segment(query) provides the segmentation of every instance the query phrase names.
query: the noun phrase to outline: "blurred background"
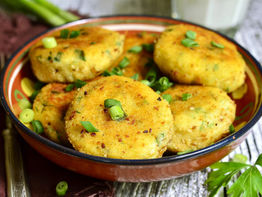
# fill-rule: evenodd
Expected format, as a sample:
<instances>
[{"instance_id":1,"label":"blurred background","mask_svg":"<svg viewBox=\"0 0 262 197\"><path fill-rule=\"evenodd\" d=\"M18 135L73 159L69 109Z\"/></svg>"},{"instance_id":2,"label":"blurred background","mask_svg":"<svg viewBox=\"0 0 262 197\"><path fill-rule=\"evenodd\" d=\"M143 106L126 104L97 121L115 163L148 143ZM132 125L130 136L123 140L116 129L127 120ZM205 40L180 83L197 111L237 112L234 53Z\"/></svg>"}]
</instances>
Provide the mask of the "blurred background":
<instances>
[{"instance_id":1,"label":"blurred background","mask_svg":"<svg viewBox=\"0 0 262 197\"><path fill-rule=\"evenodd\" d=\"M59 25L82 18L95 17L109 15L150 15L175 18L190 21L219 31L231 37L236 36L237 31L240 31L243 22L247 21L247 23L252 24L252 20L258 20L261 16L262 0L161 0L163 1L155 0L48 0L15 0L0 0L0 24L2 28L0 30L0 52L5 53L12 53L19 46L34 35L35 35L50 27ZM69 11L72 15L63 11L64 10ZM79 16L74 18L74 15Z\"/></svg>"}]
</instances>

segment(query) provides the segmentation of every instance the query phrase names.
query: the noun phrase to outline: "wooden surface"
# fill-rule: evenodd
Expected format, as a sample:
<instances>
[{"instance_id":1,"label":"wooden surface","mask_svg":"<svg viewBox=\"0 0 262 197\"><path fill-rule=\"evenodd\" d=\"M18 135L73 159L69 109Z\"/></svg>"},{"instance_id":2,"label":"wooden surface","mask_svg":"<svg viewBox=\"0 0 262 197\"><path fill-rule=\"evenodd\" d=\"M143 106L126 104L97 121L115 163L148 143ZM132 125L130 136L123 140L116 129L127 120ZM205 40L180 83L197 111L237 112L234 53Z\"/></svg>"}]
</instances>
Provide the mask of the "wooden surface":
<instances>
[{"instance_id":1,"label":"wooden surface","mask_svg":"<svg viewBox=\"0 0 262 197\"><path fill-rule=\"evenodd\" d=\"M116 196L148 196L152 197L165 196L174 196L203 197L208 195L206 188L204 185L207 175L208 169L202 171L196 172L191 175L166 181L145 183L114 183L115 193ZM171 16L170 3L168 0L102 0L80 0L76 1L64 0L53 0L54 3L63 8L66 9L70 8L79 10L81 14L87 14L91 16L96 16L116 14L143 14L165 16ZM262 60L262 1L260 0L252 0L246 17L240 28L235 36L235 40L251 52L251 53L261 64ZM252 132L242 144L239 148L238 148L227 157L222 160L227 161L236 153L241 153L248 156L249 162L254 163L259 154L262 153L262 120L252 128ZM223 195L224 191L222 191L220 195Z\"/></svg>"}]
</instances>

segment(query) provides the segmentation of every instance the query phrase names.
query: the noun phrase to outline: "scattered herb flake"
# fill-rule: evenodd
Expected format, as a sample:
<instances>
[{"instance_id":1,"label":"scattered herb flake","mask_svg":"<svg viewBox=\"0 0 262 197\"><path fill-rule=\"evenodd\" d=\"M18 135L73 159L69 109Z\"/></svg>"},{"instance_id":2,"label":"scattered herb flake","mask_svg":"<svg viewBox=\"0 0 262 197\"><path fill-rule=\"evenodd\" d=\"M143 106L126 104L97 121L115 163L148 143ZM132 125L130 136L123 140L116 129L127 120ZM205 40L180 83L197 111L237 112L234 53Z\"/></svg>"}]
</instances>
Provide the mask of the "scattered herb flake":
<instances>
[{"instance_id":1,"label":"scattered herb flake","mask_svg":"<svg viewBox=\"0 0 262 197\"><path fill-rule=\"evenodd\" d=\"M148 52L152 53L154 50L154 44L142 44L143 49Z\"/></svg>"},{"instance_id":2,"label":"scattered herb flake","mask_svg":"<svg viewBox=\"0 0 262 197\"><path fill-rule=\"evenodd\" d=\"M134 46L128 50L128 52L135 53L140 53L142 51L143 47L141 46Z\"/></svg>"},{"instance_id":3,"label":"scattered herb flake","mask_svg":"<svg viewBox=\"0 0 262 197\"><path fill-rule=\"evenodd\" d=\"M87 121L80 121L81 125L84 127L87 132L98 132L99 130L93 126L91 122Z\"/></svg>"},{"instance_id":4,"label":"scattered herb flake","mask_svg":"<svg viewBox=\"0 0 262 197\"><path fill-rule=\"evenodd\" d=\"M71 31L69 38L75 38L79 36L80 35L80 31L78 30L75 30Z\"/></svg>"},{"instance_id":5,"label":"scattered herb flake","mask_svg":"<svg viewBox=\"0 0 262 197\"><path fill-rule=\"evenodd\" d=\"M119 64L119 67L122 69L128 66L130 63L129 59L126 57L124 57Z\"/></svg>"},{"instance_id":6,"label":"scattered herb flake","mask_svg":"<svg viewBox=\"0 0 262 197\"><path fill-rule=\"evenodd\" d=\"M186 47L198 47L199 45L197 42L188 38L186 38L182 40L181 43L183 45Z\"/></svg>"},{"instance_id":7,"label":"scattered herb flake","mask_svg":"<svg viewBox=\"0 0 262 197\"><path fill-rule=\"evenodd\" d=\"M182 93L182 101L186 101L192 97L192 94L188 93L184 93L183 95Z\"/></svg>"},{"instance_id":8,"label":"scattered herb flake","mask_svg":"<svg viewBox=\"0 0 262 197\"><path fill-rule=\"evenodd\" d=\"M223 49L224 47L224 45L217 43L213 41L211 41L211 45L218 48Z\"/></svg>"},{"instance_id":9,"label":"scattered herb flake","mask_svg":"<svg viewBox=\"0 0 262 197\"><path fill-rule=\"evenodd\" d=\"M61 59L61 57L63 53L62 52L58 52L56 56L54 57L54 61L59 62Z\"/></svg>"},{"instance_id":10,"label":"scattered herb flake","mask_svg":"<svg viewBox=\"0 0 262 197\"><path fill-rule=\"evenodd\" d=\"M190 30L186 32L186 36L188 39L195 40L196 38L197 33L193 31Z\"/></svg>"},{"instance_id":11,"label":"scattered herb flake","mask_svg":"<svg viewBox=\"0 0 262 197\"><path fill-rule=\"evenodd\" d=\"M75 49L75 52L81 60L86 61L85 56L85 55L84 51L79 49Z\"/></svg>"},{"instance_id":12,"label":"scattered herb flake","mask_svg":"<svg viewBox=\"0 0 262 197\"><path fill-rule=\"evenodd\" d=\"M69 32L69 30L68 29L64 29L60 31L60 38L64 38L64 39L68 38Z\"/></svg>"}]
</instances>

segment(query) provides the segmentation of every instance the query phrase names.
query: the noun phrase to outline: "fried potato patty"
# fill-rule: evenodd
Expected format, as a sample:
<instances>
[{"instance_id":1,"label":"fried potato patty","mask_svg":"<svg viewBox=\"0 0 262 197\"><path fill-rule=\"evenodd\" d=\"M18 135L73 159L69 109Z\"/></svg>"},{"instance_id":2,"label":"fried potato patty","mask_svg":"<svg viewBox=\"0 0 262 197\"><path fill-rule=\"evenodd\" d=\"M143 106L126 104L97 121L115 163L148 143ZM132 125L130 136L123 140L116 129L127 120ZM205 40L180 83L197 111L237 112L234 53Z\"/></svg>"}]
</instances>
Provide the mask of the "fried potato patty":
<instances>
[{"instance_id":1,"label":"fried potato patty","mask_svg":"<svg viewBox=\"0 0 262 197\"><path fill-rule=\"evenodd\" d=\"M75 149L81 152L93 155L112 158L131 159L137 159L156 158L161 157L167 146L173 132L173 119L169 104L150 88L148 86L129 78L117 76L111 76L98 79L89 83L80 89L70 106L66 114L65 121L67 135L69 140ZM127 116L124 120L118 121L112 120L107 110L104 106L104 99L115 99L121 102L122 107ZM87 132L81 124L81 121L90 121L94 127L100 131L97 132Z\"/></svg>"},{"instance_id":2,"label":"fried potato patty","mask_svg":"<svg viewBox=\"0 0 262 197\"><path fill-rule=\"evenodd\" d=\"M53 141L61 144L68 145L69 143L66 136L64 118L66 111L74 96L76 91L72 91L68 92L64 91L66 84L54 83L50 83L42 88L40 92L35 99L33 104L33 108L35 115L34 119L39 120L42 124L44 128L44 132L47 137Z\"/></svg>"},{"instance_id":3,"label":"fried potato patty","mask_svg":"<svg viewBox=\"0 0 262 197\"><path fill-rule=\"evenodd\" d=\"M123 50L124 36L116 32L98 27L82 27L79 29L68 29L68 38L61 38L60 35L61 31L57 32L49 36L55 36L58 45L54 48L44 48L41 40L32 47L29 53L32 69L35 75L40 81L47 82L72 82L77 79L84 80L88 80L97 76L112 65L120 55ZM79 36L72 38L70 36L72 32L78 32Z\"/></svg>"},{"instance_id":4,"label":"fried potato patty","mask_svg":"<svg viewBox=\"0 0 262 197\"><path fill-rule=\"evenodd\" d=\"M174 117L174 134L172 139L168 146L168 150L175 152L188 151L199 149L210 145L223 137L229 133L229 128L235 118L236 105L224 91L218 88L213 87L191 86L176 85L163 93L164 94L169 94L172 96L172 100L170 104L172 113Z\"/></svg>"},{"instance_id":5,"label":"fried potato patty","mask_svg":"<svg viewBox=\"0 0 262 197\"><path fill-rule=\"evenodd\" d=\"M185 84L201 84L201 85L218 87L228 92L234 91L244 83L245 75L245 63L242 57L238 52L234 45L219 35L203 28L185 24L168 26L165 31L161 35L155 46L154 59L161 71L177 82ZM197 33L195 41L200 45L193 47L186 47L180 42L187 37L185 35L187 31L193 31ZM215 47L211 42L213 41L218 44L222 44L224 48Z\"/></svg>"},{"instance_id":6,"label":"fried potato patty","mask_svg":"<svg viewBox=\"0 0 262 197\"><path fill-rule=\"evenodd\" d=\"M145 78L146 74L148 71L150 66L146 66L147 63L152 61L153 57L153 49L152 52L151 52L144 49L140 52L138 53L129 52L130 49L135 46L139 46L148 45L146 46L150 47L150 45L154 47L154 42L156 39L156 35L154 34L143 32L145 33L131 34L127 34L125 39L124 46L124 51L114 66L118 66L121 61L126 57L129 61L130 62L128 66L127 67L123 69L123 76L130 77L134 76L136 74L140 75L139 76L138 80L141 80Z\"/></svg>"}]
</instances>

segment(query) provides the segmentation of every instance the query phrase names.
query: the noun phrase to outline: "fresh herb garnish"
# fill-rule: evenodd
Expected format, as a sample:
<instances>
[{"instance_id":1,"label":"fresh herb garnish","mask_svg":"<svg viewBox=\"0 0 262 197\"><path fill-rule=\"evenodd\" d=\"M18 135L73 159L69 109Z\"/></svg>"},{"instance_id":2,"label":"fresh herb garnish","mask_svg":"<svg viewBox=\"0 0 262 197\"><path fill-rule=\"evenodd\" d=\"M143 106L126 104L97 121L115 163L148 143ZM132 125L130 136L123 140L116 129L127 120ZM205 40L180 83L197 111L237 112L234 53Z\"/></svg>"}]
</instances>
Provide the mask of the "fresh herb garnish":
<instances>
[{"instance_id":1,"label":"fresh herb garnish","mask_svg":"<svg viewBox=\"0 0 262 197\"><path fill-rule=\"evenodd\" d=\"M197 33L193 31L190 30L186 32L186 37L192 40L195 40L196 38Z\"/></svg>"},{"instance_id":2,"label":"fresh herb garnish","mask_svg":"<svg viewBox=\"0 0 262 197\"><path fill-rule=\"evenodd\" d=\"M197 42L191 39L187 38L186 38L182 40L181 43L183 45L186 47L198 47L199 45Z\"/></svg>"},{"instance_id":3,"label":"fresh herb garnish","mask_svg":"<svg viewBox=\"0 0 262 197\"><path fill-rule=\"evenodd\" d=\"M75 38L79 36L80 35L80 31L78 30L75 30L71 31L69 38Z\"/></svg>"},{"instance_id":4,"label":"fresh herb garnish","mask_svg":"<svg viewBox=\"0 0 262 197\"><path fill-rule=\"evenodd\" d=\"M104 101L104 106L105 108L109 108L113 106L118 106L122 107L121 104L121 102L115 99L107 99L105 100Z\"/></svg>"},{"instance_id":5,"label":"fresh herb garnish","mask_svg":"<svg viewBox=\"0 0 262 197\"><path fill-rule=\"evenodd\" d=\"M152 53L154 50L154 44L142 44L143 49L148 52Z\"/></svg>"},{"instance_id":6,"label":"fresh herb garnish","mask_svg":"<svg viewBox=\"0 0 262 197\"><path fill-rule=\"evenodd\" d=\"M31 123L33 127L33 131L37 133L38 134L40 134L44 132L44 129L42 123L38 120L33 120Z\"/></svg>"},{"instance_id":7,"label":"fresh herb garnish","mask_svg":"<svg viewBox=\"0 0 262 197\"><path fill-rule=\"evenodd\" d=\"M85 55L84 51L79 49L75 49L75 53L78 55L79 59L84 60L82 61L86 61L85 56Z\"/></svg>"},{"instance_id":8,"label":"fresh herb garnish","mask_svg":"<svg viewBox=\"0 0 262 197\"><path fill-rule=\"evenodd\" d=\"M219 162L212 165L209 167L214 170L208 174L208 178L206 181L208 188L211 197L215 196L219 189L223 186L226 187L234 175L238 174L242 170L244 170L244 173L240 175L237 179L229 188L227 192L231 197L235 197L244 196L249 197L258 196L259 192L262 196L262 176L260 172L256 166L262 166L262 154L260 154L256 161L254 165L247 164L235 162Z\"/></svg>"},{"instance_id":9,"label":"fresh herb garnish","mask_svg":"<svg viewBox=\"0 0 262 197\"><path fill-rule=\"evenodd\" d=\"M223 49L224 47L224 45L217 43L213 41L211 41L211 45L218 48Z\"/></svg>"},{"instance_id":10,"label":"fresh herb garnish","mask_svg":"<svg viewBox=\"0 0 262 197\"><path fill-rule=\"evenodd\" d=\"M139 74L137 73L135 74L134 74L131 78L137 81L139 77Z\"/></svg>"},{"instance_id":11,"label":"fresh herb garnish","mask_svg":"<svg viewBox=\"0 0 262 197\"><path fill-rule=\"evenodd\" d=\"M55 48L57 45L56 39L53 37L46 37L42 39L42 43L45 49L46 48Z\"/></svg>"},{"instance_id":12,"label":"fresh herb garnish","mask_svg":"<svg viewBox=\"0 0 262 197\"><path fill-rule=\"evenodd\" d=\"M61 57L63 53L62 52L58 52L56 56L54 57L54 61L59 62L61 59Z\"/></svg>"},{"instance_id":13,"label":"fresh herb garnish","mask_svg":"<svg viewBox=\"0 0 262 197\"><path fill-rule=\"evenodd\" d=\"M165 77L162 77L150 86L156 91L164 92L166 90L172 86L173 84L174 83L170 82L168 78L164 76Z\"/></svg>"},{"instance_id":14,"label":"fresh herb garnish","mask_svg":"<svg viewBox=\"0 0 262 197\"><path fill-rule=\"evenodd\" d=\"M60 38L64 38L64 39L68 38L69 34L69 30L68 29L64 29L60 31Z\"/></svg>"},{"instance_id":15,"label":"fresh herb garnish","mask_svg":"<svg viewBox=\"0 0 262 197\"><path fill-rule=\"evenodd\" d=\"M188 93L184 93L183 95L182 93L182 101L186 101L192 97L192 94Z\"/></svg>"},{"instance_id":16,"label":"fresh herb garnish","mask_svg":"<svg viewBox=\"0 0 262 197\"><path fill-rule=\"evenodd\" d=\"M128 52L135 53L140 53L142 51L143 47L141 46L134 46L128 50Z\"/></svg>"},{"instance_id":17,"label":"fresh herb garnish","mask_svg":"<svg viewBox=\"0 0 262 197\"><path fill-rule=\"evenodd\" d=\"M67 92L72 91L76 86L76 88L80 88L87 84L87 82L77 79L76 81L75 79L75 82L66 86L64 90Z\"/></svg>"},{"instance_id":18,"label":"fresh herb garnish","mask_svg":"<svg viewBox=\"0 0 262 197\"><path fill-rule=\"evenodd\" d=\"M121 102L115 99L107 99L105 100L104 101L104 107L108 109L109 113L110 116L112 120L121 120L126 117L126 115L122 107Z\"/></svg>"},{"instance_id":19,"label":"fresh herb garnish","mask_svg":"<svg viewBox=\"0 0 262 197\"><path fill-rule=\"evenodd\" d=\"M93 126L91 122L87 121L80 121L81 125L84 127L87 132L98 132L99 130Z\"/></svg>"},{"instance_id":20,"label":"fresh herb garnish","mask_svg":"<svg viewBox=\"0 0 262 197\"><path fill-rule=\"evenodd\" d=\"M128 66L130 63L129 59L126 57L124 57L119 64L119 67L122 69Z\"/></svg>"},{"instance_id":21,"label":"fresh herb garnish","mask_svg":"<svg viewBox=\"0 0 262 197\"><path fill-rule=\"evenodd\" d=\"M164 99L167 101L168 101L169 104L172 100L172 96L169 94L163 94L162 97Z\"/></svg>"},{"instance_id":22,"label":"fresh herb garnish","mask_svg":"<svg viewBox=\"0 0 262 197\"><path fill-rule=\"evenodd\" d=\"M232 123L229 127L229 131L230 133L234 133L235 131L235 129Z\"/></svg>"},{"instance_id":23,"label":"fresh herb garnish","mask_svg":"<svg viewBox=\"0 0 262 197\"><path fill-rule=\"evenodd\" d=\"M65 181L60 181L56 186L56 194L59 196L65 196L68 189L68 183Z\"/></svg>"}]
</instances>

